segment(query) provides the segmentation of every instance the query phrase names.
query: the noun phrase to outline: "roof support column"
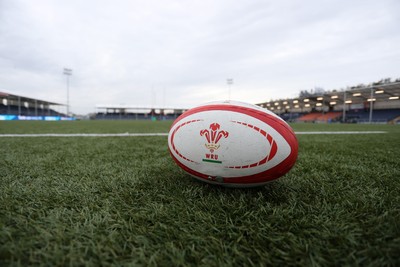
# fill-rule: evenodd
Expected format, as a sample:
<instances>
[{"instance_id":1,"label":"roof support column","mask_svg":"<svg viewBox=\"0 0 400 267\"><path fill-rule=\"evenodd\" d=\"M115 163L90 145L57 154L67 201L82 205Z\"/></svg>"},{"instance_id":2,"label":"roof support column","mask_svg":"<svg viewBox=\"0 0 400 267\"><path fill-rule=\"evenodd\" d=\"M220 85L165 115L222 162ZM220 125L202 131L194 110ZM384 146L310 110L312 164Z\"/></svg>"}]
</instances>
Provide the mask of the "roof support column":
<instances>
[{"instance_id":1,"label":"roof support column","mask_svg":"<svg viewBox=\"0 0 400 267\"><path fill-rule=\"evenodd\" d=\"M369 108L370 107L369 121L370 125L372 123L373 109L373 100L374 94L373 87L371 87L371 91L370 102Z\"/></svg>"},{"instance_id":2,"label":"roof support column","mask_svg":"<svg viewBox=\"0 0 400 267\"><path fill-rule=\"evenodd\" d=\"M7 96L7 114L10 115L11 113L11 100L9 100L9 96Z\"/></svg>"},{"instance_id":3,"label":"roof support column","mask_svg":"<svg viewBox=\"0 0 400 267\"><path fill-rule=\"evenodd\" d=\"M344 91L343 104L343 115L342 122L345 123L346 119L346 91Z\"/></svg>"},{"instance_id":4,"label":"roof support column","mask_svg":"<svg viewBox=\"0 0 400 267\"><path fill-rule=\"evenodd\" d=\"M18 115L21 115L21 103L20 96L18 96Z\"/></svg>"}]
</instances>

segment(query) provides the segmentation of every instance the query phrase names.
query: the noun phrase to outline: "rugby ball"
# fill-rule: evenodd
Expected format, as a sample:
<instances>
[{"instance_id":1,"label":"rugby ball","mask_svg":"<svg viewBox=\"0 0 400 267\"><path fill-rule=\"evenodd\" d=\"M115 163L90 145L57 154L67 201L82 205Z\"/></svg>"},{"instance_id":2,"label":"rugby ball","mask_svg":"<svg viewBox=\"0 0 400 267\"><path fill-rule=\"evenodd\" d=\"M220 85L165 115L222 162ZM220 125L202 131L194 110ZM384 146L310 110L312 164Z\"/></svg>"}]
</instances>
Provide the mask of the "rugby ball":
<instances>
[{"instance_id":1,"label":"rugby ball","mask_svg":"<svg viewBox=\"0 0 400 267\"><path fill-rule=\"evenodd\" d=\"M221 101L206 104L189 109L176 119L170 129L168 137L168 148L173 159L185 172L198 179L205 182L227 186L238 187L249 187L263 185L284 175L293 167L296 161L298 152L298 143L294 132L286 122L272 112L255 105L234 101Z\"/></svg>"}]
</instances>

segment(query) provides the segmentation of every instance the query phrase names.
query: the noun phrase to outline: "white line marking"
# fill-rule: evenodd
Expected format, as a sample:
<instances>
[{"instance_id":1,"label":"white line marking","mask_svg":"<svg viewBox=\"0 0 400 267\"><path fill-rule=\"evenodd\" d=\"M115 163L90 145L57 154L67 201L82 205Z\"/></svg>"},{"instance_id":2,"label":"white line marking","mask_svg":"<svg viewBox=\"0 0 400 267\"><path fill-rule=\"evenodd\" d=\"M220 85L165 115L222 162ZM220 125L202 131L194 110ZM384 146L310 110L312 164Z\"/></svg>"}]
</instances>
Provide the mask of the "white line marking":
<instances>
[{"instance_id":1,"label":"white line marking","mask_svg":"<svg viewBox=\"0 0 400 267\"><path fill-rule=\"evenodd\" d=\"M343 134L379 134L388 133L385 131L312 131L308 132L295 132L296 135L321 135Z\"/></svg>"},{"instance_id":2,"label":"white line marking","mask_svg":"<svg viewBox=\"0 0 400 267\"><path fill-rule=\"evenodd\" d=\"M53 133L55 134L46 133L48 134L0 134L0 137L135 137L156 136L166 136L169 134L167 133L79 133L63 134L59 134Z\"/></svg>"},{"instance_id":3,"label":"white line marking","mask_svg":"<svg viewBox=\"0 0 400 267\"><path fill-rule=\"evenodd\" d=\"M137 137L158 136L168 136L168 133L73 133L69 134L49 133L43 134L0 134L0 137ZM343 134L379 134L388 133L385 131L312 131L308 132L295 132L296 135L322 135Z\"/></svg>"}]
</instances>

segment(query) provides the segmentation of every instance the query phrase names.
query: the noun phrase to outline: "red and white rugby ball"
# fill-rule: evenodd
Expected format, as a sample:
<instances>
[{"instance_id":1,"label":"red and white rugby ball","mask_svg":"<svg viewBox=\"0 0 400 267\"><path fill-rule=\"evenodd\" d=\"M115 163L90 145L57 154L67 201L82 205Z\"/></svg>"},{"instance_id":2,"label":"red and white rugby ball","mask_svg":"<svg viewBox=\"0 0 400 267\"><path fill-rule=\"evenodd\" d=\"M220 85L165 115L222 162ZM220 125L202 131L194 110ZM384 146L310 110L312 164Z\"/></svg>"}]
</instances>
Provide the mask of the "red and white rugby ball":
<instances>
[{"instance_id":1,"label":"red and white rugby ball","mask_svg":"<svg viewBox=\"0 0 400 267\"><path fill-rule=\"evenodd\" d=\"M292 168L297 158L298 144L295 134L289 125L275 114L256 105L233 101L220 101L206 104L190 109L177 118L171 127L168 138L168 146L172 157L179 166L185 171L196 178L206 182L228 186L241 187L259 186L282 176Z\"/></svg>"}]
</instances>

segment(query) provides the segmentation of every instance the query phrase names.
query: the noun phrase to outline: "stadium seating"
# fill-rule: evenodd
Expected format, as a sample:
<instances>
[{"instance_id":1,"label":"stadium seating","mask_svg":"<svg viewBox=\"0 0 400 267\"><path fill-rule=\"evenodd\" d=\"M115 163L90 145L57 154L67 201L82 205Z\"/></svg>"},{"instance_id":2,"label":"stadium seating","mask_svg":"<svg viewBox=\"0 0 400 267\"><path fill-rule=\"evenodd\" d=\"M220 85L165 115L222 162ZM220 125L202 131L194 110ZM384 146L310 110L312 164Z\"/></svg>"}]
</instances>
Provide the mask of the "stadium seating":
<instances>
[{"instance_id":1,"label":"stadium seating","mask_svg":"<svg viewBox=\"0 0 400 267\"><path fill-rule=\"evenodd\" d=\"M104 113L100 112L96 114L94 118L96 119L105 120L149 120L153 119L160 120L171 120L176 119L176 118L179 114L178 115L172 114L165 115L157 114L154 115L145 113L128 113L124 114L120 113Z\"/></svg>"},{"instance_id":2,"label":"stadium seating","mask_svg":"<svg viewBox=\"0 0 400 267\"><path fill-rule=\"evenodd\" d=\"M282 119L289 122L293 122L297 120L297 119L303 115L302 113L291 113L287 112L289 113L283 113L279 115Z\"/></svg>"},{"instance_id":3,"label":"stadium seating","mask_svg":"<svg viewBox=\"0 0 400 267\"><path fill-rule=\"evenodd\" d=\"M24 106L21 106L19 110L18 106L12 105L8 106L3 104L0 104L0 114L7 115L13 115L34 116L64 116L64 114L58 112L52 109L45 109L39 108L39 106L36 110L33 106L28 108Z\"/></svg>"},{"instance_id":4,"label":"stadium seating","mask_svg":"<svg viewBox=\"0 0 400 267\"><path fill-rule=\"evenodd\" d=\"M336 120L342 116L342 113L340 112L329 112L324 114L323 114L317 118L317 121L327 122L338 121Z\"/></svg>"},{"instance_id":5,"label":"stadium seating","mask_svg":"<svg viewBox=\"0 0 400 267\"><path fill-rule=\"evenodd\" d=\"M321 114L322 113L318 113L312 112L314 113L309 113L302 116L297 119L297 121L302 122L314 122Z\"/></svg>"},{"instance_id":6,"label":"stadium seating","mask_svg":"<svg viewBox=\"0 0 400 267\"><path fill-rule=\"evenodd\" d=\"M329 122L336 121L341 115L341 113L339 112L329 112L325 113L313 112L304 115L298 118L297 121L302 122Z\"/></svg>"},{"instance_id":7,"label":"stadium seating","mask_svg":"<svg viewBox=\"0 0 400 267\"><path fill-rule=\"evenodd\" d=\"M373 110L372 118L372 122L377 123L386 123L391 121L395 119L400 116L400 109L385 109L381 110ZM346 117L346 122L357 123L362 123L369 122L369 118L370 114L369 110L352 110L347 112Z\"/></svg>"},{"instance_id":8,"label":"stadium seating","mask_svg":"<svg viewBox=\"0 0 400 267\"><path fill-rule=\"evenodd\" d=\"M291 122L307 122L318 123L341 122L343 113L338 111L334 112L321 113L319 112L305 113L283 113L279 116L286 121ZM162 120L174 120L181 114L170 114L166 115L146 113L109 113L97 112L93 118L93 119L104 120L149 120L153 119ZM383 110L373 110L373 118L372 122L377 123L387 123L400 116L400 109L387 109ZM369 122L369 110L352 110L346 112L346 123L362 123ZM59 114L52 110L50 114ZM48 113L47 110L42 110L42 112ZM0 107L0 110L4 110L4 107ZM31 116L35 112L31 110Z\"/></svg>"},{"instance_id":9,"label":"stadium seating","mask_svg":"<svg viewBox=\"0 0 400 267\"><path fill-rule=\"evenodd\" d=\"M314 112L306 114L299 117L296 121L299 122L336 122L342 120L343 112L331 112L323 113ZM392 121L399 117L400 117L400 109L379 109L373 110L372 119L372 123L387 123ZM369 122L370 112L367 108L367 110L351 110L346 112L346 123L365 123Z\"/></svg>"},{"instance_id":10,"label":"stadium seating","mask_svg":"<svg viewBox=\"0 0 400 267\"><path fill-rule=\"evenodd\" d=\"M3 105L5 104L0 104L0 114L7 114L8 110L7 111L7 106Z\"/></svg>"}]
</instances>

